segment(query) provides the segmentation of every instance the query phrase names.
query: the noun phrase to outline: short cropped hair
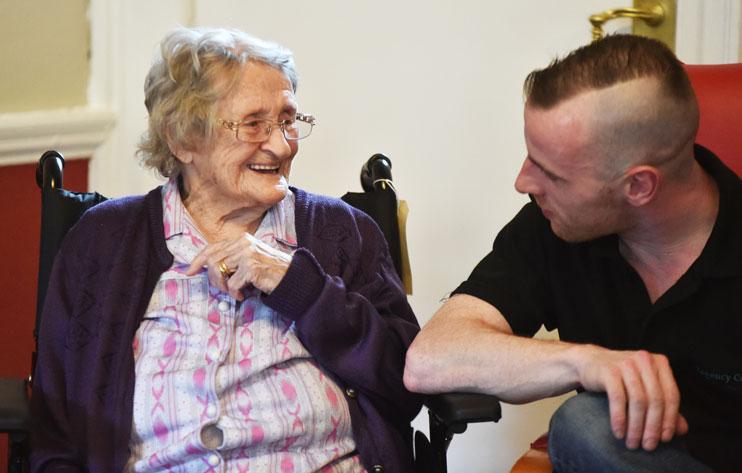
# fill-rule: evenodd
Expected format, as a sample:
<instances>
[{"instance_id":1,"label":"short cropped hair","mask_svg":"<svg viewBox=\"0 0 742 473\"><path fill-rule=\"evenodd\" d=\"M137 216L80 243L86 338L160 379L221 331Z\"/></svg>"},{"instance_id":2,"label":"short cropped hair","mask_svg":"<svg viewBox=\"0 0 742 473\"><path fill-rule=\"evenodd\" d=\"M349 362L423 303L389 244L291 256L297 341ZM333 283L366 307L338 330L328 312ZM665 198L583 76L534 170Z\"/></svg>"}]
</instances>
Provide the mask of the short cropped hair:
<instances>
[{"instance_id":1,"label":"short cropped hair","mask_svg":"<svg viewBox=\"0 0 742 473\"><path fill-rule=\"evenodd\" d=\"M695 101L695 95L685 70L672 51L659 41L637 35L611 35L575 50L563 58L554 60L548 67L531 72L527 77L524 84L524 94L529 105L536 108L549 109L566 100L586 91L606 88L622 82L645 78L654 78L658 80L662 89L668 96L682 102Z\"/></svg>"},{"instance_id":2,"label":"short cropped hair","mask_svg":"<svg viewBox=\"0 0 742 473\"><path fill-rule=\"evenodd\" d=\"M236 29L200 28L179 28L167 34L160 43L160 53L151 67L144 83L145 103L149 116L147 132L143 135L137 152L144 166L155 170L164 177L174 177L180 174L181 165L168 145L168 141L185 149L195 149L208 143L216 129L216 105L219 100L229 94L237 83L241 67L251 61L263 63L280 70L291 83L292 89L296 92L297 78L292 52L282 46L256 38Z\"/></svg>"}]
</instances>

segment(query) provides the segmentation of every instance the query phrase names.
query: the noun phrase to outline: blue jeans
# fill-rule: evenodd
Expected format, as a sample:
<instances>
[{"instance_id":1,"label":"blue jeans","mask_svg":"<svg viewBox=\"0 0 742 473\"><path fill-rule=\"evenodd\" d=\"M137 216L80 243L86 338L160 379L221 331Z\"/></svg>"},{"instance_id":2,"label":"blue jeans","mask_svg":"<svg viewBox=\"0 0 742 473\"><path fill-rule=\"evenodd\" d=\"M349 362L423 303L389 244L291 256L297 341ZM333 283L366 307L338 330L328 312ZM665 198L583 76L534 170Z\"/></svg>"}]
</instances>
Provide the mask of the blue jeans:
<instances>
[{"instance_id":1,"label":"blue jeans","mask_svg":"<svg viewBox=\"0 0 742 473\"><path fill-rule=\"evenodd\" d=\"M610 421L607 398L604 394L583 392L565 402L554 414L550 424L548 446L550 458L556 473L581 473L585 472L608 473L680 472L697 473L713 473L712 469L703 464L686 452L677 438L667 443L660 442L659 446L651 453L642 449L630 450L625 446L625 441L615 438L610 427Z\"/></svg>"}]
</instances>

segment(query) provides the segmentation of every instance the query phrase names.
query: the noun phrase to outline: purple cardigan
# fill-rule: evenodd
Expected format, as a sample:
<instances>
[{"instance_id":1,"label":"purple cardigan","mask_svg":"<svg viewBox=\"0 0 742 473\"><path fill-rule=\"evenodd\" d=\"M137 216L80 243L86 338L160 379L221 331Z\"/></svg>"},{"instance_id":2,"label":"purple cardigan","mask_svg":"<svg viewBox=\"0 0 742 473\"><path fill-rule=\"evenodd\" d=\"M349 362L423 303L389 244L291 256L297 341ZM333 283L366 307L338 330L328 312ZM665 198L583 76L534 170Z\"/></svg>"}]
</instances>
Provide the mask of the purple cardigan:
<instances>
[{"instance_id":1,"label":"purple cardigan","mask_svg":"<svg viewBox=\"0 0 742 473\"><path fill-rule=\"evenodd\" d=\"M32 397L31 468L33 472L121 472L128 458L128 443L131 434L134 378L132 341L160 275L171 266L173 258L165 245L160 187L145 195L107 201L86 212L63 243L55 263L45 303ZM371 218L338 200L293 189L296 197L295 223L299 247L282 282L263 302L296 323L298 336L307 349L347 394L354 436L363 465L368 471L413 472L410 422L419 411L421 398L405 390L402 381L405 353L419 328L392 264L383 235Z\"/></svg>"}]
</instances>

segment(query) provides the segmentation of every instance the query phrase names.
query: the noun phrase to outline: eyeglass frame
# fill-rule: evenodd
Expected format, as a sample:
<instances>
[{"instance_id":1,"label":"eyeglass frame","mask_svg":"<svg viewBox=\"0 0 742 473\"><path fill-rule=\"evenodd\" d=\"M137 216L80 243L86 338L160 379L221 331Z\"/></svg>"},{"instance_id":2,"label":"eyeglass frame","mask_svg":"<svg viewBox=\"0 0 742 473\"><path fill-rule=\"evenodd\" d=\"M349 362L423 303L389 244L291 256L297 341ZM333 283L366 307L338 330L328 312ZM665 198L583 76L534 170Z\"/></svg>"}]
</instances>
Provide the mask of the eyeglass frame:
<instances>
[{"instance_id":1,"label":"eyeglass frame","mask_svg":"<svg viewBox=\"0 0 742 473\"><path fill-rule=\"evenodd\" d=\"M283 136L287 141L298 141L306 138L310 136L316 123L316 119L313 115L297 112L295 115L295 121L300 121L310 125L309 133L303 137L295 138L287 136L286 132L287 120L280 121L276 121L265 119L259 119L240 121L230 121L222 119L218 119L219 125L235 133L235 139L244 143L261 143L267 141L276 126L280 129ZM252 141L246 141L239 139L239 128L247 122L259 122L268 124L268 129L264 139Z\"/></svg>"}]
</instances>

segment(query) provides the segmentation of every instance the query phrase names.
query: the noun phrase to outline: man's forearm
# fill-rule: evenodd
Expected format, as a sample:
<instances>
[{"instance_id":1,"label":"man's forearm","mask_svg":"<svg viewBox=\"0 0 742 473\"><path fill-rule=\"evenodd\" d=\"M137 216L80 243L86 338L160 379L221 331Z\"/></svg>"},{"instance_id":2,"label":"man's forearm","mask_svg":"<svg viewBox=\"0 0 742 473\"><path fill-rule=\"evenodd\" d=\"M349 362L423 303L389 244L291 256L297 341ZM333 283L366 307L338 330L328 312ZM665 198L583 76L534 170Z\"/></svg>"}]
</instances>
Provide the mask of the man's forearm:
<instances>
[{"instance_id":1,"label":"man's forearm","mask_svg":"<svg viewBox=\"0 0 742 473\"><path fill-rule=\"evenodd\" d=\"M413 391L432 393L452 391L469 391L493 394L507 402L521 403L560 394L577 387L596 392L605 392L609 403L611 427L616 438L624 439L628 448L655 449L660 441L666 442L688 430L688 423L679 412L680 395L669 361L665 355L642 350L618 351L591 345L573 344L555 341L537 340L514 336L509 324L497 309L481 300L470 296L454 296L438 312L417 337L408 351L404 379L406 387Z\"/></svg>"},{"instance_id":2,"label":"man's forearm","mask_svg":"<svg viewBox=\"0 0 742 473\"><path fill-rule=\"evenodd\" d=\"M456 296L447 302L417 337L408 351L405 382L409 389L427 393L454 391L472 391L493 394L508 402L521 403L556 395L569 391L579 386L579 364L592 347L572 344L556 341L536 340L513 335L507 322L495 308L471 296Z\"/></svg>"}]
</instances>

